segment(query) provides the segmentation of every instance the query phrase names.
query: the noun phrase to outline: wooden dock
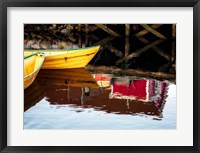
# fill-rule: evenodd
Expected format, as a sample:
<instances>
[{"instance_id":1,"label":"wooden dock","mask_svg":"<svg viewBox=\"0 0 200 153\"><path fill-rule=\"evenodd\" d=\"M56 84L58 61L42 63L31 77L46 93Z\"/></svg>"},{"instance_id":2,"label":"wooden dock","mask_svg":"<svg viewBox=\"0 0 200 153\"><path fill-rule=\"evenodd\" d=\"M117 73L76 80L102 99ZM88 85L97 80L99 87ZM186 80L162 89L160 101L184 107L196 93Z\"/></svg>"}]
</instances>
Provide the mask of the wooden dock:
<instances>
[{"instance_id":1,"label":"wooden dock","mask_svg":"<svg viewBox=\"0 0 200 153\"><path fill-rule=\"evenodd\" d=\"M29 39L35 39L37 40L36 44L30 43L30 46L36 46L36 49L41 48L53 48L54 46L58 48L69 48L75 44L80 48L82 47L100 45L105 49L119 58L115 62L116 67L117 66L123 63L127 63L141 57L141 55L148 53L150 50L157 54L164 60L168 62L170 66L169 75L163 73L162 71L154 73L155 72L147 72L147 75L148 76L175 79L176 69L176 24L73 24L57 25L30 25L30 27L25 28L25 36ZM125 42L123 49L119 47L112 42L119 38ZM171 42L171 49L167 51L166 47L162 47L162 44L170 40ZM135 40L142 44L140 48L136 47L133 51L133 47L135 44ZM164 69L165 65L160 65L160 69ZM142 75L146 72L136 72ZM45 32L52 36L44 35ZM55 39L59 38L59 40L52 40L49 38ZM150 40L149 36L154 37ZM41 35L37 35L38 32ZM136 71L132 72L130 73L135 73Z\"/></svg>"}]
</instances>

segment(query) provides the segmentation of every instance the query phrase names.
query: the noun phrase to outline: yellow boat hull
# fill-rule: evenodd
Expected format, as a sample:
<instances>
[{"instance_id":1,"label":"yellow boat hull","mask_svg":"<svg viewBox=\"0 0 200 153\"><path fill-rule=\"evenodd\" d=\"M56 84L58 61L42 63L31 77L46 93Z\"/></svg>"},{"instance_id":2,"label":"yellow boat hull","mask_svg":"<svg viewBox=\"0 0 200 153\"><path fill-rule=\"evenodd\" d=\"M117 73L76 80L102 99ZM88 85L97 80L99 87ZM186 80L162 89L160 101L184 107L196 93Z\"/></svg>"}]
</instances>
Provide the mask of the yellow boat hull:
<instances>
[{"instance_id":1,"label":"yellow boat hull","mask_svg":"<svg viewBox=\"0 0 200 153\"><path fill-rule=\"evenodd\" d=\"M44 61L45 55L43 54L36 54L34 55L30 55L30 56L25 58L24 61L24 89L28 88L34 81Z\"/></svg>"},{"instance_id":2,"label":"yellow boat hull","mask_svg":"<svg viewBox=\"0 0 200 153\"><path fill-rule=\"evenodd\" d=\"M24 52L24 56L26 56L32 54L32 53L41 52L45 53L45 61L41 68L42 69L61 69L78 68L82 68L86 66L89 63L99 50L100 46L96 46L94 47L90 47L78 49L70 50L36 50L38 51L32 50L25 50Z\"/></svg>"}]
</instances>

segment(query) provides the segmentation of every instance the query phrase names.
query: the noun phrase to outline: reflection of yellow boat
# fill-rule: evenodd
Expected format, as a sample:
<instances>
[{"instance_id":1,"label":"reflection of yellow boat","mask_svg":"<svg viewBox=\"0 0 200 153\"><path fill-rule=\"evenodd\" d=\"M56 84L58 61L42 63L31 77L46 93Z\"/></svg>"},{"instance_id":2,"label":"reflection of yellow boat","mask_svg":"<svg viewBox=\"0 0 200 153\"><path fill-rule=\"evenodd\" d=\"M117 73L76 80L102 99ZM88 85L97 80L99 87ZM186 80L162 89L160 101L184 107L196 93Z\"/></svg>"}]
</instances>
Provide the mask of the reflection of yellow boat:
<instances>
[{"instance_id":1,"label":"reflection of yellow boat","mask_svg":"<svg viewBox=\"0 0 200 153\"><path fill-rule=\"evenodd\" d=\"M45 55L40 53L34 53L36 54L32 54L28 56L24 57L24 89L28 88L33 82L35 79L44 61Z\"/></svg>"},{"instance_id":2,"label":"reflection of yellow boat","mask_svg":"<svg viewBox=\"0 0 200 153\"><path fill-rule=\"evenodd\" d=\"M94 88L98 88L97 82L96 82L92 76L86 69L82 68L77 68L79 69L75 69L53 70L41 70L39 74L38 73L39 82L40 80L41 84L55 85L62 85L76 87L85 87Z\"/></svg>"},{"instance_id":3,"label":"reflection of yellow boat","mask_svg":"<svg viewBox=\"0 0 200 153\"><path fill-rule=\"evenodd\" d=\"M98 51L100 47L101 46L95 46L93 47L89 47L77 49L67 50L28 50L24 51L24 56L25 56L29 55L38 51L43 52L44 52L46 57L45 60L44 65L43 63L42 69L56 69L75 68L81 68L86 66L92 59Z\"/></svg>"},{"instance_id":4,"label":"reflection of yellow boat","mask_svg":"<svg viewBox=\"0 0 200 153\"><path fill-rule=\"evenodd\" d=\"M24 91L24 111L28 110L30 108L40 101L40 100L44 98L44 93L43 89L40 85L36 79L30 86L29 88Z\"/></svg>"}]
</instances>

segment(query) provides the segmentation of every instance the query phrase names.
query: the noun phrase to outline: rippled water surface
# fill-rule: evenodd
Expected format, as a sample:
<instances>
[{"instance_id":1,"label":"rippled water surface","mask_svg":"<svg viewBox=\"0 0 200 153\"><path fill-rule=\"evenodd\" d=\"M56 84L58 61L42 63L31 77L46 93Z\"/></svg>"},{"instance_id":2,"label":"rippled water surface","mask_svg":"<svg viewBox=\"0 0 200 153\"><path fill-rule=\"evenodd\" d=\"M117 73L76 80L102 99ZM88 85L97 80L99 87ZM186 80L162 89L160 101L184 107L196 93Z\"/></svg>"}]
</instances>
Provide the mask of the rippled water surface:
<instances>
[{"instance_id":1,"label":"rippled water surface","mask_svg":"<svg viewBox=\"0 0 200 153\"><path fill-rule=\"evenodd\" d=\"M176 85L167 81L160 81L152 79L133 77L128 76L118 77L108 74L93 74L84 69L71 70L41 70L35 82L25 91L24 114L24 129L77 129L81 130L85 129L91 130L100 129L104 130L115 129L119 130L130 129L176 129Z\"/></svg>"}]
</instances>

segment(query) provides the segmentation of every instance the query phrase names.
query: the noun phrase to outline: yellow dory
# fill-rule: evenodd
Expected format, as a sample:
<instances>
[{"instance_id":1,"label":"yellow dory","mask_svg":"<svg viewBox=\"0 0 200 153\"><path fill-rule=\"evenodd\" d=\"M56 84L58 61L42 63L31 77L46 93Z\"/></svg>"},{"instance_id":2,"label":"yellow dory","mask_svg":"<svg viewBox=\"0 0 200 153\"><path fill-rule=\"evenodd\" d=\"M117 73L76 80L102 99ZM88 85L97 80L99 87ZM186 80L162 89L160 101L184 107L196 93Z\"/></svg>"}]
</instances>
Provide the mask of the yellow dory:
<instances>
[{"instance_id":1,"label":"yellow dory","mask_svg":"<svg viewBox=\"0 0 200 153\"><path fill-rule=\"evenodd\" d=\"M28 56L24 57L24 89L28 88L34 81L44 61L45 57L46 56L42 53L34 53L36 54L32 54Z\"/></svg>"},{"instance_id":2,"label":"yellow dory","mask_svg":"<svg viewBox=\"0 0 200 153\"><path fill-rule=\"evenodd\" d=\"M45 53L45 61L41 68L42 69L58 69L77 68L82 68L86 66L92 59L98 51L100 47L101 46L95 46L91 47L88 47L76 49L68 50L29 50L25 50L24 52L24 56L25 56L38 52L38 51L41 52Z\"/></svg>"}]
</instances>

